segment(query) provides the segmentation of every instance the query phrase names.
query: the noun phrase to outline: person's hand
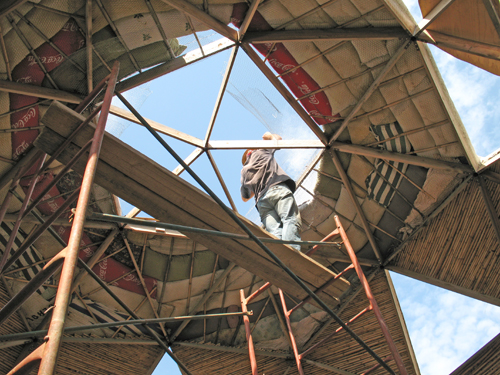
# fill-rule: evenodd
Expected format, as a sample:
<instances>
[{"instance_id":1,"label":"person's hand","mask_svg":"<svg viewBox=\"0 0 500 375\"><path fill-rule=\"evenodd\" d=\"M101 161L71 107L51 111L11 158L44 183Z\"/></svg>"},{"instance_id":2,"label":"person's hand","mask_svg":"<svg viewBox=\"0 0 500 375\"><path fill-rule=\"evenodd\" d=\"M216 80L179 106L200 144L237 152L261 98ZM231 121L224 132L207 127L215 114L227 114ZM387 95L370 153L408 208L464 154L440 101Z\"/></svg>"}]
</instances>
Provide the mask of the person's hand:
<instances>
[{"instance_id":1,"label":"person's hand","mask_svg":"<svg viewBox=\"0 0 500 375\"><path fill-rule=\"evenodd\" d=\"M282 138L281 136L277 134L273 134L269 132L266 132L262 137L263 140L282 140Z\"/></svg>"}]
</instances>

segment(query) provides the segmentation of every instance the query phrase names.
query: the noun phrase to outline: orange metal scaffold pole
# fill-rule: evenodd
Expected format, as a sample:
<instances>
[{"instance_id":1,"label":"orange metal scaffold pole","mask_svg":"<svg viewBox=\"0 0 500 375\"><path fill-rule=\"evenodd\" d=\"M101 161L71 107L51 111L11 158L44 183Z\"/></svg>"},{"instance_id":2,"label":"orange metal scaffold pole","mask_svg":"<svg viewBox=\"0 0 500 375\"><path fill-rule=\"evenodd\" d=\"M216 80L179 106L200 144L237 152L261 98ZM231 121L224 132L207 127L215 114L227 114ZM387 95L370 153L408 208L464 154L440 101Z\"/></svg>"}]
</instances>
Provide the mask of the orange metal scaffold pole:
<instances>
[{"instance_id":1,"label":"orange metal scaffold pole","mask_svg":"<svg viewBox=\"0 0 500 375\"><path fill-rule=\"evenodd\" d=\"M369 311L373 311L376 317L391 352L391 356L386 357L383 362L395 361L398 370L401 375L408 375L403 362L396 347L366 278L338 216L335 217L337 228L321 241L327 241L340 234L343 243L347 250L352 263L335 277L320 288L318 291L322 290L349 271L353 269L355 270L362 285L370 305L348 321L345 326L349 325ZM337 333L341 331L344 327L340 327L331 334L300 354L295 340L290 319L291 314L308 302L311 298L309 297L299 303L288 311L283 291L279 288L279 293L283 311L289 333L293 354L295 358L299 375L304 375L302 364L302 359L307 355L327 341ZM258 375L253 339L251 335L249 316L243 316L250 360L252 371L252 375ZM269 288L272 285L268 282L253 293L249 297L245 298L243 290L240 290L240 296L242 307L242 311L245 312L250 301ZM376 365L364 372L364 374L368 374L383 365L378 362ZM320 245L316 245L307 252L306 255L311 255L317 250Z\"/></svg>"},{"instance_id":2,"label":"orange metal scaffold pole","mask_svg":"<svg viewBox=\"0 0 500 375\"><path fill-rule=\"evenodd\" d=\"M40 363L38 375L50 375L54 374L70 298L72 281L78 257L78 253L85 219L85 215L90 197L92 185L96 169L110 106L118 76L120 63L116 61L111 72L76 109L77 113L83 111L107 84L107 88L100 111L100 117L90 147L89 156L81 186L75 215L68 246L58 254L13 298L0 312L0 323L14 313L29 296L35 292L42 283L62 266L62 270L55 301L51 322L43 344L34 351L10 371L8 375L27 374ZM91 121L99 110L95 110L73 134ZM52 161L57 155L53 155L51 159L43 165L37 174L41 173ZM58 151L62 151L66 144L63 144ZM77 156L82 156L84 152L80 152ZM5 258L9 252L5 252ZM6 258L2 263L6 262Z\"/></svg>"}]
</instances>

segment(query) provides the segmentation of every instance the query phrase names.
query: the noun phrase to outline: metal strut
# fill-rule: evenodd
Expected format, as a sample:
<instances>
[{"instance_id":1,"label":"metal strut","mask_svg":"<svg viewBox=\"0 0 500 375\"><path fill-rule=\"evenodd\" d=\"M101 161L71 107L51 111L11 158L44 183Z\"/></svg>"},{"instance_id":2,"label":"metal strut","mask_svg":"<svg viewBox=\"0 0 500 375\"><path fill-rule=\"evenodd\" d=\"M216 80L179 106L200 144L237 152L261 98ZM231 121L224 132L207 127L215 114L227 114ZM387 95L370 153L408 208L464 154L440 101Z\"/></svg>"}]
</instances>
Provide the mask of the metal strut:
<instances>
[{"instance_id":1,"label":"metal strut","mask_svg":"<svg viewBox=\"0 0 500 375\"><path fill-rule=\"evenodd\" d=\"M383 367L391 374L395 375L394 371L357 335L336 315L334 311L327 306L316 294L265 245L238 217L230 208L225 205L222 201L208 186L184 161L168 144L149 124L127 100L118 92L115 93L123 103L136 117L158 141L190 175L219 205L242 229L249 237L253 239L258 246L281 268L325 311L366 351Z\"/></svg>"}]
</instances>

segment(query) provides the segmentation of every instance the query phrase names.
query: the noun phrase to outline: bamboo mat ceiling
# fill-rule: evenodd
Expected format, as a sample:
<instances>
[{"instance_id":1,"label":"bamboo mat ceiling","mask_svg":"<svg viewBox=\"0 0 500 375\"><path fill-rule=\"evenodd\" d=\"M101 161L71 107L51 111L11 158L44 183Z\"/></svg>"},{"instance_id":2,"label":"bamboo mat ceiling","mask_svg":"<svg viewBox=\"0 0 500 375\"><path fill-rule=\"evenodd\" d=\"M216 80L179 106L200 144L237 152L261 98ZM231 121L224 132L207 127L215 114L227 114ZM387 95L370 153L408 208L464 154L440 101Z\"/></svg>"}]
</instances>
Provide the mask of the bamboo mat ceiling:
<instances>
[{"instance_id":1,"label":"bamboo mat ceiling","mask_svg":"<svg viewBox=\"0 0 500 375\"><path fill-rule=\"evenodd\" d=\"M389 275L380 266L498 305L498 239L473 172L490 172L486 187L497 213L500 198L498 166L485 166L476 155L425 43L409 40L416 24L402 3L395 0L265 0L258 7L240 46L296 111L324 149L300 178L313 179L300 190L311 198L301 206L304 240L319 240L335 229L334 216L338 215L370 280L371 285L409 373L418 375L419 371ZM121 63L118 90L124 91L233 46L251 5L237 0L172 1L128 1L92 0L92 78L87 74L86 1L41 0L33 2L4 2L0 7L3 55L0 59L0 113L9 113L0 118L0 135L0 175L5 177L38 135L40 121L51 99L76 103L103 77L116 59ZM108 225L88 223L81 258L89 257L106 238L111 242L95 270L141 318L235 311L240 307L239 290L254 291L267 281L217 255L217 251L177 233L159 233L145 228L128 226L118 234ZM242 322L224 319L154 327L159 334L173 338L173 350L193 373L241 374L249 372ZM75 373L87 360L95 365L84 370L90 373L150 373L161 354L157 345L123 344L127 340L146 340L140 326L117 330L105 329L63 344L58 374ZM271 374L296 373L289 345L278 318L276 287L250 304L260 371ZM306 374L327 374L327 365L360 374L375 362L341 332L304 361ZM86 278L70 306L70 325L79 325L130 318L92 279ZM44 234L6 276L7 284L15 293L36 273L36 265L53 256L61 248L49 234ZM337 329L324 312L309 304L291 317L300 348L306 348ZM348 321L368 304L353 271L345 277L347 289L333 298L335 311ZM373 314L367 313L352 328L383 358L390 353ZM55 294L56 276L25 304L22 311L33 330ZM349 264L345 251L323 248L312 258L336 274ZM93 211L119 214L115 198L107 190L95 185ZM210 142L195 138L185 127L163 132L200 148L200 153L211 147ZM56 201L79 185L79 175L73 171L57 185ZM20 354L21 346L6 347L2 371L8 371ZM25 219L14 245L19 247L35 225ZM2 245L12 229L12 220L0 226ZM10 329L17 332L27 330L16 315ZM39 88L40 101L22 91L33 86ZM16 199L8 211L12 216L22 204ZM40 213L49 215L55 206L47 202ZM20 127L35 127L29 131L9 132ZM62 168L55 164L48 181ZM26 182L15 191L24 197ZM4 198L9 185L3 185L0 198ZM69 233L69 227L61 224L60 233ZM2 289L3 306L8 292ZM450 204L434 217L443 204ZM98 345L94 339L109 340ZM294 296L287 296L291 306Z\"/></svg>"}]
</instances>

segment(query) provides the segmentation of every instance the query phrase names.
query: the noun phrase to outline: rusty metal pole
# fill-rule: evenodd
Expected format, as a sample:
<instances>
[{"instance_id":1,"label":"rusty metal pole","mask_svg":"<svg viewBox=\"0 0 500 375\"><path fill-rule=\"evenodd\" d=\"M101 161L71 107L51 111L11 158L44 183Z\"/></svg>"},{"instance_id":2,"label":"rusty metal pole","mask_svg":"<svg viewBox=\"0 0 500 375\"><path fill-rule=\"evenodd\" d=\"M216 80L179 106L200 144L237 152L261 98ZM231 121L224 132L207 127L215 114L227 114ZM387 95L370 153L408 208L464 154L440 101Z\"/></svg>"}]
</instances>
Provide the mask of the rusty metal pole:
<instances>
[{"instance_id":1,"label":"rusty metal pole","mask_svg":"<svg viewBox=\"0 0 500 375\"><path fill-rule=\"evenodd\" d=\"M252 375L258 375L257 364L252 336L251 334L250 323L248 316L244 314L243 318L246 334L246 340L247 338L249 356L252 373ZM242 309L243 314L248 312L247 308L247 304L243 288L240 291L240 297Z\"/></svg>"},{"instance_id":2,"label":"rusty metal pole","mask_svg":"<svg viewBox=\"0 0 500 375\"><path fill-rule=\"evenodd\" d=\"M387 326L366 278L359 263L356 255L349 241L345 231L340 221L339 217L335 214L335 221L340 234L352 263L354 266L359 279L365 291L367 297L380 326L382 331L398 369L401 375L407 375L407 372Z\"/></svg>"},{"instance_id":3,"label":"rusty metal pole","mask_svg":"<svg viewBox=\"0 0 500 375\"><path fill-rule=\"evenodd\" d=\"M116 61L110 74L108 82L108 86L105 94L101 114L93 138L94 140L89 153L89 158L82 181L82 185L70 237L68 243L67 252L61 273L61 276L53 310L53 315L46 339L46 345L38 373L40 375L54 375L56 363L66 318L68 306L71 294L71 287L78 256L78 252L85 220L86 211L90 197L92 185L99 157L100 150L110 106L119 71L119 62Z\"/></svg>"},{"instance_id":4,"label":"rusty metal pole","mask_svg":"<svg viewBox=\"0 0 500 375\"><path fill-rule=\"evenodd\" d=\"M301 362L301 357L298 352L296 341L293 333L291 324L290 319L290 315L286 305L286 301L285 300L284 295L281 289L279 289L279 293L283 311L286 321L293 352L296 362L297 368L299 375L304 375L304 373Z\"/></svg>"}]
</instances>

